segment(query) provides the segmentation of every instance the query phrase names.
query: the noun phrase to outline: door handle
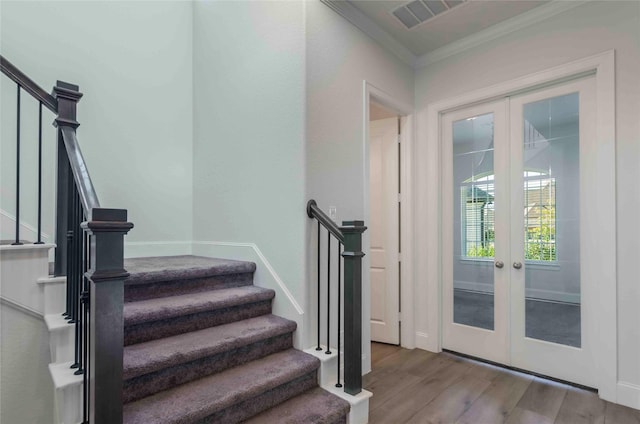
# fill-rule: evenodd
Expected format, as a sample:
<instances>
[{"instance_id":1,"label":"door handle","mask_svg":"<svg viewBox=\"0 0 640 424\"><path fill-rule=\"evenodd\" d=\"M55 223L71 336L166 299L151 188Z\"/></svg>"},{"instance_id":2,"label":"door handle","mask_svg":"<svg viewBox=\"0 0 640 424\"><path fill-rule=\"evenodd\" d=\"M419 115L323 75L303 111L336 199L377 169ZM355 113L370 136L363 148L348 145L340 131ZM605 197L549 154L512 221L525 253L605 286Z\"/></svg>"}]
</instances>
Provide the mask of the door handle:
<instances>
[{"instance_id":1,"label":"door handle","mask_svg":"<svg viewBox=\"0 0 640 424\"><path fill-rule=\"evenodd\" d=\"M503 262L498 260L494 262L496 268L501 268L499 269L503 268L504 264Z\"/></svg>"},{"instance_id":2,"label":"door handle","mask_svg":"<svg viewBox=\"0 0 640 424\"><path fill-rule=\"evenodd\" d=\"M522 263L520 262L514 262L513 264L513 268L517 269L521 269L522 267Z\"/></svg>"}]
</instances>

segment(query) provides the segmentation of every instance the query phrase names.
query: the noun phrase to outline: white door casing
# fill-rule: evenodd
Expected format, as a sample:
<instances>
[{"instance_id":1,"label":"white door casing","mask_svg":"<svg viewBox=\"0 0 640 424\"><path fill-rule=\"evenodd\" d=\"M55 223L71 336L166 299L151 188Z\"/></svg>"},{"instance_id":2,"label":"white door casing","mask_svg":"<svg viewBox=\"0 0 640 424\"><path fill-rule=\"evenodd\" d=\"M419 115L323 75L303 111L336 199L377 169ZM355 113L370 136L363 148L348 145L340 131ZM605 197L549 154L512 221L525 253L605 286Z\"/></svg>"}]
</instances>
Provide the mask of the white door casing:
<instances>
[{"instance_id":1,"label":"white door casing","mask_svg":"<svg viewBox=\"0 0 640 424\"><path fill-rule=\"evenodd\" d=\"M415 274L425 276L425 286L416 285L416 299L425 305L423 312L416 310L416 347L436 352L442 351L442 253L442 203L441 194L442 172L442 116L448 111L529 90L545 86L555 82L572 80L581 75L593 74L596 80L596 96L597 100L595 152L590 155L589 166L591 172L599 177L592 188L600 200L587 211L598 221L597 232L601 248L596 258L582 258L583 264L591 262L590 271L599 282L596 292L597 298L598 319L593 323L599 341L594 348L597 367L590 371L597 381L595 386L601 398L613 402L626 399L623 384L617 381L618 348L617 337L616 215L615 152L615 51L609 50L600 53L452 97L431 103L417 115L417 135L423 134L424 142L416 143L415 150L416 162L426 165L416 168L415 195L415 226L416 258L423 258L415 263Z\"/></svg>"},{"instance_id":2,"label":"white door casing","mask_svg":"<svg viewBox=\"0 0 640 424\"><path fill-rule=\"evenodd\" d=\"M399 241L398 186L399 188L398 157L398 118L394 117L370 122L369 136L370 188L370 219L368 227L370 239L371 325L371 340L375 341L399 345L399 265L398 261Z\"/></svg>"},{"instance_id":3,"label":"white door casing","mask_svg":"<svg viewBox=\"0 0 640 424\"><path fill-rule=\"evenodd\" d=\"M449 349L523 369L592 387L598 387L597 375L592 372L596 364L595 342L598 280L594 278L598 255L598 232L592 230L598 226L597 215L589 213L590 205L598 204L598 177L591 162L597 157L596 128L595 78L589 77L576 81L444 114L442 118L442 195L443 313L442 317L443 347ZM581 345L577 347L537 339L525 336L526 303L525 298L525 274L529 264L524 257L523 173L525 169L524 156L524 129L523 109L524 105L577 92L579 99L579 152L580 172L579 186L580 200L580 304ZM495 244L495 260L503 263L504 267L494 268L494 329L489 329L454 323L453 273L454 261L461 260L454 251L454 237L453 204L461 199L454 197L457 187L453 175L453 123L471 119L487 113L493 114L494 124ZM478 263L476 259L468 258L463 261ZM522 268L515 268L514 263L522 263ZM559 198L560 205L567 200Z\"/></svg>"}]
</instances>

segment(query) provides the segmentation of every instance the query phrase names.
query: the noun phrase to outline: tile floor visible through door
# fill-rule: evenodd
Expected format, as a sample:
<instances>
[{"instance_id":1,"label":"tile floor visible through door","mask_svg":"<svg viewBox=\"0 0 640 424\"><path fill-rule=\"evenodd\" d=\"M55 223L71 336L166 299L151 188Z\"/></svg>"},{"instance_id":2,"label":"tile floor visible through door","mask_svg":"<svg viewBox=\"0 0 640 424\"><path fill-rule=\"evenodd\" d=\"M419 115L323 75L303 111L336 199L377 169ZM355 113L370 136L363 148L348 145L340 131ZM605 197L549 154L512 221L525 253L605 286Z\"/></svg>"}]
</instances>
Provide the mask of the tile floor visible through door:
<instances>
[{"instance_id":1,"label":"tile floor visible through door","mask_svg":"<svg viewBox=\"0 0 640 424\"><path fill-rule=\"evenodd\" d=\"M544 301L533 299L526 299L526 337L577 347L581 346L580 315L580 305L576 304ZM454 322L486 329L494 329L494 295L464 290L454 289Z\"/></svg>"},{"instance_id":2,"label":"tile floor visible through door","mask_svg":"<svg viewBox=\"0 0 640 424\"><path fill-rule=\"evenodd\" d=\"M372 372L364 376L364 387L373 393L370 403L370 424L436 424L496 424L500 423L517 424L572 424L587 423L610 424L640 424L640 411L600 400L595 393L544 379L444 353L437 354L418 349L410 350L390 345L372 343Z\"/></svg>"}]
</instances>

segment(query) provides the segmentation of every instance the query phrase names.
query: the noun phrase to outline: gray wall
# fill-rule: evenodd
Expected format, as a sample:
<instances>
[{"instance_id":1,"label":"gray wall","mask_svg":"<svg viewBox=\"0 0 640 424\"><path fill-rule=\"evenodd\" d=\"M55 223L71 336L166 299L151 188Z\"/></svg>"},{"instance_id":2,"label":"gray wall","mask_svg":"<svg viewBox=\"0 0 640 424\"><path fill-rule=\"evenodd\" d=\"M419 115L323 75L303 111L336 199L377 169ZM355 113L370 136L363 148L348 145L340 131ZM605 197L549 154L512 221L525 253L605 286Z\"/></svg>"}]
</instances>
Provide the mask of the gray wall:
<instances>
[{"instance_id":1,"label":"gray wall","mask_svg":"<svg viewBox=\"0 0 640 424\"><path fill-rule=\"evenodd\" d=\"M305 63L304 28L304 2L219 2L197 1L194 5L194 156L193 179L194 185L193 240L205 241L256 243L301 305L306 303L306 286L304 233L306 224L305 199L304 67Z\"/></svg>"},{"instance_id":2,"label":"gray wall","mask_svg":"<svg viewBox=\"0 0 640 424\"><path fill-rule=\"evenodd\" d=\"M135 227L125 239L129 242L155 243L159 241L191 240L192 227L192 3L177 1L137 2L113 1L1 1L0 44L2 54L48 91L58 79L78 84L84 95L78 107L78 137L100 201L104 207L127 208ZM13 213L14 205L13 191L15 126L15 86L2 75L2 193L0 208ZM23 109L24 152L22 214L29 224L35 226L35 175L37 105L23 93L26 102ZM53 209L53 165L50 161L55 151L54 132L50 125L54 116L46 112L44 122L46 139L45 212ZM52 213L45 213L45 230L50 234L53 229Z\"/></svg>"}]
</instances>

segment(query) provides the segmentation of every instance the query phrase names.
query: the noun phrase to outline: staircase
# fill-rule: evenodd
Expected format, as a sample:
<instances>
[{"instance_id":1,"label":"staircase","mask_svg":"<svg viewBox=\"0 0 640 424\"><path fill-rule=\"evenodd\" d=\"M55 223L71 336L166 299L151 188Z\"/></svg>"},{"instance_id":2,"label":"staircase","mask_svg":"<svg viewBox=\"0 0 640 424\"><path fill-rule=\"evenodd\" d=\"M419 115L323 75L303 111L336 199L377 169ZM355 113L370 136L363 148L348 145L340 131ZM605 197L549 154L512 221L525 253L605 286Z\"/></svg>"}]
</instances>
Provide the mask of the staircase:
<instances>
[{"instance_id":1,"label":"staircase","mask_svg":"<svg viewBox=\"0 0 640 424\"><path fill-rule=\"evenodd\" d=\"M49 332L51 361L49 368L55 389L55 421L66 424L82 422L100 424L133 423L235 423L249 420L255 423L367 423L369 392L362 390L362 234L366 229L363 221L344 221L340 227L321 211L313 199L307 203L307 216L318 221L318 271L316 299L317 343L305 353L292 348L296 323L271 314L275 291L252 285L256 264L190 256L131 259L124 263L124 237L134 226L128 219L128 210L103 207L99 201L77 139L77 105L82 96L78 86L58 80L50 94L0 54L0 72L16 85L15 170L15 229L10 246L0 246L3 282L0 293L1 303L45 323ZM55 244L43 244L42 213L43 182L52 176L44 175L42 149L43 113L53 113L57 142L55 172ZM38 165L21 157L21 92L38 102ZM35 241L23 241L20 198L23 185L32 189L29 194L37 197ZM11 350L13 377L23 379L24 372L35 369L30 364L42 362L46 348L41 342L36 359ZM321 283L321 226L327 230L327 279ZM19 394L10 406L12 417L26 414ZM21 185L21 165L34 170L35 180ZM330 274L332 236L335 240L338 274ZM48 251L55 248L52 271L47 272ZM326 324L325 347L321 345L321 318ZM42 411L36 419L17 418L14 422L42 422ZM337 286L337 301L331 308L331 286ZM274 273L277 285L288 297L289 291ZM261 266L273 271L256 247ZM44 388L43 382L34 380L31 387ZM43 325L28 333L40 335ZM7 416L7 403L3 402L3 416ZM326 308L320 303L326 291ZM327 391L318 388L318 378Z\"/></svg>"},{"instance_id":2,"label":"staircase","mask_svg":"<svg viewBox=\"0 0 640 424\"><path fill-rule=\"evenodd\" d=\"M124 265L131 275L125 283L124 330L124 357L123 422L128 424L201 423L234 423L246 421L253 423L347 423L349 403L318 387L317 376L320 361L312 356L292 348L292 334L296 329L296 323L271 314L271 305L275 292L253 285L254 263L187 256L128 259Z\"/></svg>"}]
</instances>

